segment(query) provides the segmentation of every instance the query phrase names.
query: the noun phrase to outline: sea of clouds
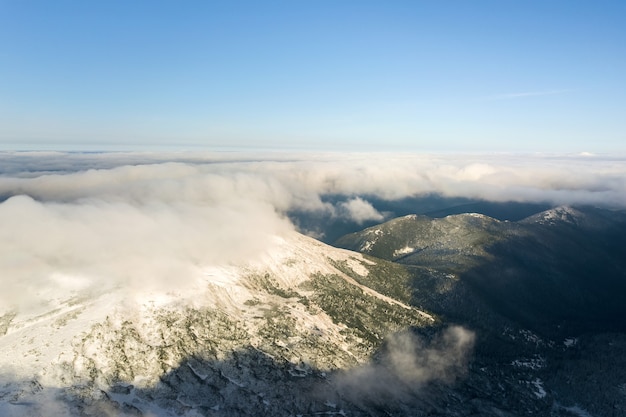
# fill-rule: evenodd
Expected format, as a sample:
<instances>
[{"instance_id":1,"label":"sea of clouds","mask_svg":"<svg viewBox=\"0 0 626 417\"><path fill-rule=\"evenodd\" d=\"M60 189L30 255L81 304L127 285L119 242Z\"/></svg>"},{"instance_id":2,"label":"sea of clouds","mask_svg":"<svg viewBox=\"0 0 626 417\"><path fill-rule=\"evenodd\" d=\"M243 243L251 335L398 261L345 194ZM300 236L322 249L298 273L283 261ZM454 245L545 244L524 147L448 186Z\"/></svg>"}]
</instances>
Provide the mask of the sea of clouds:
<instances>
[{"instance_id":1,"label":"sea of clouds","mask_svg":"<svg viewBox=\"0 0 626 417\"><path fill-rule=\"evenodd\" d=\"M185 285L185 280L210 264L235 264L252 258L271 248L273 236L284 234L296 229L286 214L291 211L323 213L357 222L385 220L367 199L392 200L431 194L495 201L544 202L551 204L588 204L614 208L626 208L626 158L583 155L517 155L505 154L471 155L435 154L296 153L209 152L203 153L108 153L0 152L0 266L3 288L0 298L0 310L27 305L39 297L46 298L46 288L80 289L103 283L141 288Z\"/></svg>"}]
</instances>

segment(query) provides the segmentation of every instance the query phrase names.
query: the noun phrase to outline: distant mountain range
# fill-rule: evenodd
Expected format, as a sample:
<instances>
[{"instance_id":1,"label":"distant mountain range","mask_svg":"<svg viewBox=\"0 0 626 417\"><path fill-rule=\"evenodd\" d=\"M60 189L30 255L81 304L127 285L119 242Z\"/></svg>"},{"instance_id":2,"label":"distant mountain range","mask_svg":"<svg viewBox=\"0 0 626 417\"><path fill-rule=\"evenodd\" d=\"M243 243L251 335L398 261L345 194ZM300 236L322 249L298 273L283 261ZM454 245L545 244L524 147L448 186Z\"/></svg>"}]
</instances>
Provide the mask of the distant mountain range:
<instances>
[{"instance_id":1,"label":"distant mountain range","mask_svg":"<svg viewBox=\"0 0 626 417\"><path fill-rule=\"evenodd\" d=\"M518 221L537 213L550 209L552 205L545 203L513 202L497 202L456 197L444 197L437 194L404 198L390 201L373 196L364 196L371 205L388 219L414 214L419 214L434 218L439 218L454 214L471 213L480 213L499 220ZM381 222L373 220L360 223L344 218L334 216L330 213L321 212L315 213L308 211L292 211L288 213L291 220L302 230L315 236L326 243L332 244L343 235L361 230L365 227L374 226ZM346 196L331 196L325 196L325 202L335 205L343 200Z\"/></svg>"}]
</instances>

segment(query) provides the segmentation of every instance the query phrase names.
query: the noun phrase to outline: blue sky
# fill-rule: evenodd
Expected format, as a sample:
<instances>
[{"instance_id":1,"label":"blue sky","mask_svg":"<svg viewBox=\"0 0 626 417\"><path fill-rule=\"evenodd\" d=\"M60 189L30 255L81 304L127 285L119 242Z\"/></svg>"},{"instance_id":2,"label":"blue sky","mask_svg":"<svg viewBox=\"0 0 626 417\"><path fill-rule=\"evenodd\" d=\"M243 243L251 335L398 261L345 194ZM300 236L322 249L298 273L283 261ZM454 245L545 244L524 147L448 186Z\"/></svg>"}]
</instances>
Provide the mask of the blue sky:
<instances>
[{"instance_id":1,"label":"blue sky","mask_svg":"<svg viewBox=\"0 0 626 417\"><path fill-rule=\"evenodd\" d=\"M144 149L251 148L357 150L575 152L626 153L626 1L283 1L62 1L0 0L0 149Z\"/></svg>"}]
</instances>

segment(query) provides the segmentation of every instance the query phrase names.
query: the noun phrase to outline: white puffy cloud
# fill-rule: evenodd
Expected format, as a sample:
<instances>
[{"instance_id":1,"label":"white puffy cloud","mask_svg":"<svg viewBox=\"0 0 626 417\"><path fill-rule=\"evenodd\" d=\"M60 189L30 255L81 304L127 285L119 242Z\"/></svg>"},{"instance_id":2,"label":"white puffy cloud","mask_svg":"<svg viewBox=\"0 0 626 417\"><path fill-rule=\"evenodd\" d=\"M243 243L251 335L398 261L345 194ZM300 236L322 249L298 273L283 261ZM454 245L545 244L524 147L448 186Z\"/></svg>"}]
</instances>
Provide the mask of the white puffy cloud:
<instances>
[{"instance_id":1,"label":"white puffy cloud","mask_svg":"<svg viewBox=\"0 0 626 417\"><path fill-rule=\"evenodd\" d=\"M372 220L375 221L380 221L384 220L384 216L373 207L372 204L364 200L360 197L356 197L339 204L340 210L344 216L358 224L362 224L363 222Z\"/></svg>"}]
</instances>

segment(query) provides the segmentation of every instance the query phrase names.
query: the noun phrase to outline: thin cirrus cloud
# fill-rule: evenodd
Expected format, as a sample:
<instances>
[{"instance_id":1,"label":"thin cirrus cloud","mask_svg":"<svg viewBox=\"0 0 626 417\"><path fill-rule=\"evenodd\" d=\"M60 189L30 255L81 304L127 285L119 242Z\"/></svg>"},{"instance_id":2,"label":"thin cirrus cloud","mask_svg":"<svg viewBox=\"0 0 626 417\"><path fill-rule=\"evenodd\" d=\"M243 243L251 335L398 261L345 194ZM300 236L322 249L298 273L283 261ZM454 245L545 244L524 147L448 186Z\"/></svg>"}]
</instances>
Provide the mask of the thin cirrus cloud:
<instances>
[{"instance_id":1,"label":"thin cirrus cloud","mask_svg":"<svg viewBox=\"0 0 626 417\"><path fill-rule=\"evenodd\" d=\"M564 94L574 91L570 89L557 89L559 90L554 90L534 91L511 93L494 95L485 97L484 96L483 100L491 101L504 100L510 100L526 98L531 97L550 96Z\"/></svg>"}]
</instances>

